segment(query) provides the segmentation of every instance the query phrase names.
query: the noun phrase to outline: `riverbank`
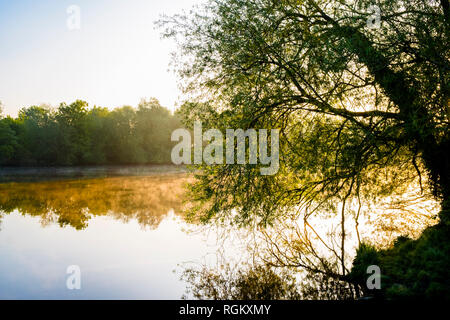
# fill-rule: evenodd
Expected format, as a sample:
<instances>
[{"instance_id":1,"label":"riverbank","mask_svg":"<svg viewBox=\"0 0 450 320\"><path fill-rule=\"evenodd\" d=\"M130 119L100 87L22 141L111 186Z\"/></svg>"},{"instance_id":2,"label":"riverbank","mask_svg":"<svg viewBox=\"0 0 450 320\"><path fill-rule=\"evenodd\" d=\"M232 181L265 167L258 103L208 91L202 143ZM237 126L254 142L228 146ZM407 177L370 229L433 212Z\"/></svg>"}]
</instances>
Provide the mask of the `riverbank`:
<instances>
[{"instance_id":1,"label":"riverbank","mask_svg":"<svg viewBox=\"0 0 450 320\"><path fill-rule=\"evenodd\" d=\"M85 166L63 167L0 167L0 183L5 182L17 182L55 180L63 179L84 178L96 178L122 176L146 176L168 174L184 173L188 172L186 166L169 165L121 165L99 166Z\"/></svg>"}]
</instances>

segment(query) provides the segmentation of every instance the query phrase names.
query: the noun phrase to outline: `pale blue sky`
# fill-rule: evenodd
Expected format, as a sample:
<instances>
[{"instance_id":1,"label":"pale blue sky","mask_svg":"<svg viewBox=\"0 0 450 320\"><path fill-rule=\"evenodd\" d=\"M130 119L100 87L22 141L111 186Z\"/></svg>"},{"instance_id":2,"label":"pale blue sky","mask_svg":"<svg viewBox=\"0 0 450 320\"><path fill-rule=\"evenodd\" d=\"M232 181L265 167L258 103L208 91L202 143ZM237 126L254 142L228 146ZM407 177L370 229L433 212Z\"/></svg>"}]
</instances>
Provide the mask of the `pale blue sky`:
<instances>
[{"instance_id":1,"label":"pale blue sky","mask_svg":"<svg viewBox=\"0 0 450 320\"><path fill-rule=\"evenodd\" d=\"M200 0L60 0L56 1L44 0L39 1L25 0L0 0L0 99L3 103L5 114L16 115L18 110L23 107L45 103L56 106L61 102L69 103L77 99L85 99L91 106L96 105L112 108L126 104L136 106L141 98L156 97L167 107L172 108L180 96L176 82L176 75L169 71L170 52L174 50L174 44L169 40L160 40L160 30L155 30L154 23L162 14L174 14L189 9ZM69 16L66 9L71 5L77 5L81 10L81 30L69 30L66 23Z\"/></svg>"}]
</instances>

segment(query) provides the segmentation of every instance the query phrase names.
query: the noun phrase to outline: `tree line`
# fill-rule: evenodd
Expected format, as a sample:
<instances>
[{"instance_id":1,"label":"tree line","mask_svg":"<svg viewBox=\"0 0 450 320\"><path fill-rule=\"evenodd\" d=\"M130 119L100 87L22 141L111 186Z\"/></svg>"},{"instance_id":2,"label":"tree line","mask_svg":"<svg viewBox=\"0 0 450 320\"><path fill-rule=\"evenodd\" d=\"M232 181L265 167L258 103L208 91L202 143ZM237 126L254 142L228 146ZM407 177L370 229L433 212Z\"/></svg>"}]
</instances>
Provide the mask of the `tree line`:
<instances>
[{"instance_id":1,"label":"tree line","mask_svg":"<svg viewBox=\"0 0 450 320\"><path fill-rule=\"evenodd\" d=\"M20 110L16 118L9 116L0 116L0 165L7 166L49 166L58 165L62 166L83 165L124 164L154 164L169 163L172 144L170 139L172 131L179 126L179 119L166 108L160 105L159 101L153 98L148 100L142 100L136 108L128 106L119 107L112 110L104 107L97 107L89 108L87 102L78 100L70 104L62 103L56 109L45 105L28 107Z\"/></svg>"}]
</instances>

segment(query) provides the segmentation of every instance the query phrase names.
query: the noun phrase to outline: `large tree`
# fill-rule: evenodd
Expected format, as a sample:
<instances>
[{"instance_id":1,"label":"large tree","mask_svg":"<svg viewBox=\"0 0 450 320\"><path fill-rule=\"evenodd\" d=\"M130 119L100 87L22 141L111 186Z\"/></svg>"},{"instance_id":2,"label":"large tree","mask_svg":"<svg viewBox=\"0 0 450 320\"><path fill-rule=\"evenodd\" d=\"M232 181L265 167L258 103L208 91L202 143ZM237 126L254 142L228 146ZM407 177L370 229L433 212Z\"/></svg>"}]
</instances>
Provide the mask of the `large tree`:
<instances>
[{"instance_id":1,"label":"large tree","mask_svg":"<svg viewBox=\"0 0 450 320\"><path fill-rule=\"evenodd\" d=\"M300 209L307 216L321 211L341 215L340 252L335 252L341 264L340 275L347 274L345 258L346 217L351 210L348 204L375 201L381 197L404 194L408 188L417 187L419 194L432 194L441 204L440 221L450 221L450 107L449 102L450 18L449 1L401 0L372 1L308 0L211 0L190 13L161 19L167 37L176 37L180 49L175 64L190 100L178 111L185 116L187 123L199 118L205 122L204 126L223 128L280 128L280 170L276 176L261 176L256 165L229 165L204 167L192 192L196 204L191 216L202 221L231 218L239 223L270 223L292 211ZM313 268L309 260L302 264L300 259L299 266L308 267L320 272L326 269L324 262L319 260Z\"/></svg>"}]
</instances>

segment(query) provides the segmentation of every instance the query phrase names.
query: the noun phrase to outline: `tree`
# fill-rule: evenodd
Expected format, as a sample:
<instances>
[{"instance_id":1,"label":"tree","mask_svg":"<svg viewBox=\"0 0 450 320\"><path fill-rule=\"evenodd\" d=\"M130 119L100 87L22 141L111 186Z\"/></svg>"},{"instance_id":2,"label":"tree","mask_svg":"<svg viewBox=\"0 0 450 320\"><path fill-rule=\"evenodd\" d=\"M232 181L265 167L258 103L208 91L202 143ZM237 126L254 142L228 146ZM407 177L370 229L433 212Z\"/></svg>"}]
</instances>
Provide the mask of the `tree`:
<instances>
[{"instance_id":1,"label":"tree","mask_svg":"<svg viewBox=\"0 0 450 320\"><path fill-rule=\"evenodd\" d=\"M19 158L21 164L34 165L49 165L54 164L58 153L55 142L58 138L57 126L54 120L54 115L52 111L48 106L43 105L41 106L32 106L28 108L24 108L19 111L18 119L20 122L23 129L20 138L20 144L27 153L26 157L23 156Z\"/></svg>"},{"instance_id":2,"label":"tree","mask_svg":"<svg viewBox=\"0 0 450 320\"><path fill-rule=\"evenodd\" d=\"M89 153L86 158L87 164L103 164L107 163L108 144L110 144L110 140L111 132L108 131L108 121L110 121L110 111L106 108L94 106L88 113L88 122L87 124L88 128L90 145L89 149ZM104 137L101 139L97 138L99 137Z\"/></svg>"},{"instance_id":3,"label":"tree","mask_svg":"<svg viewBox=\"0 0 450 320\"><path fill-rule=\"evenodd\" d=\"M201 110L212 110L202 116L207 126L218 128L280 128L280 170L276 176L260 177L257 166L228 165L204 167L191 191L196 203L191 212L191 217L204 222L231 217L240 224L258 223L265 226L293 211L301 211L307 217L320 212L333 213L341 217L340 250L336 255L342 266L336 277L348 275L345 251L346 230L345 226L350 210L349 203L373 202L382 197L402 193L416 185L422 195L432 194L441 204L440 220L442 224L450 223L450 110L449 101L450 17L448 1L402 0L375 1L283 0L210 0L207 5L189 14L165 18L159 23L165 27L164 35L178 40L180 50L176 63L186 93L193 97L180 113L187 115L186 122L191 123ZM367 21L374 19L370 5L377 5L381 13L379 28L369 28Z\"/></svg>"},{"instance_id":4,"label":"tree","mask_svg":"<svg viewBox=\"0 0 450 320\"><path fill-rule=\"evenodd\" d=\"M139 143L139 139L136 134L136 123L137 119L135 110L129 106L124 106L116 109L110 114L111 121L107 123L110 126L108 130L111 134L110 142L111 146L108 153L108 157L111 162L126 164L137 163L145 163L144 155Z\"/></svg>"},{"instance_id":5,"label":"tree","mask_svg":"<svg viewBox=\"0 0 450 320\"><path fill-rule=\"evenodd\" d=\"M170 159L171 148L168 148L172 143L170 139L172 131L178 128L178 121L170 114L169 110L161 106L157 99L151 99L148 101L142 100L140 103L136 112L136 134L141 138L140 146L144 151L147 156L146 161L153 163L163 163Z\"/></svg>"},{"instance_id":6,"label":"tree","mask_svg":"<svg viewBox=\"0 0 450 320\"><path fill-rule=\"evenodd\" d=\"M9 117L0 119L0 149L2 153L0 157L0 164L21 166L77 165L125 164L164 163L170 163L170 152L173 144L170 139L172 131L180 125L177 117L171 114L168 109L162 107L156 99L151 99L147 102L143 100L137 109L127 106L111 110L95 106L90 110L86 102L78 100L69 105L63 103L55 110L46 105L36 106L21 109L16 119Z\"/></svg>"},{"instance_id":7,"label":"tree","mask_svg":"<svg viewBox=\"0 0 450 320\"><path fill-rule=\"evenodd\" d=\"M79 164L85 162L88 157L89 147L90 143L87 128L87 123L88 105L86 101L78 100L69 105L61 103L56 114L56 118L59 128L59 146L58 161L65 165L70 165Z\"/></svg>"},{"instance_id":8,"label":"tree","mask_svg":"<svg viewBox=\"0 0 450 320\"><path fill-rule=\"evenodd\" d=\"M10 124L12 119L8 118L0 119L0 163L8 163L13 159L18 146L18 139L15 131L11 128Z\"/></svg>"}]
</instances>

